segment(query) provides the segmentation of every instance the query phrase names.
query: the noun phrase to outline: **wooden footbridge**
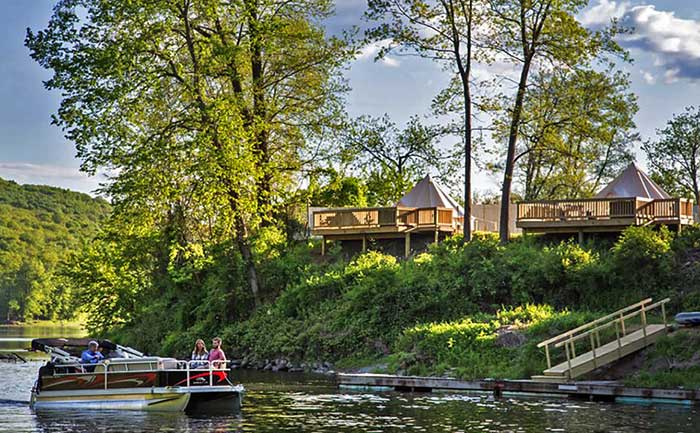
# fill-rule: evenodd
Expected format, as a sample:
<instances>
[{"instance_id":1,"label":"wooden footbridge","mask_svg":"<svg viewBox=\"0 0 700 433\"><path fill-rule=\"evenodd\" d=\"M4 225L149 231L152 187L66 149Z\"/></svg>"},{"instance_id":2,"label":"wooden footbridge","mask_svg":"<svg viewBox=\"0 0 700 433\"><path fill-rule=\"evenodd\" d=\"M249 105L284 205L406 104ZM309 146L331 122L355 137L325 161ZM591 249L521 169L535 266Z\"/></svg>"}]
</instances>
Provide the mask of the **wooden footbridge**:
<instances>
[{"instance_id":1,"label":"wooden footbridge","mask_svg":"<svg viewBox=\"0 0 700 433\"><path fill-rule=\"evenodd\" d=\"M655 343L658 337L666 333L668 327L666 319L665 305L669 300L668 298L652 304L653 299L649 298L542 342L537 346L544 349L548 367L542 375L531 377L536 381L561 383L569 381L622 358ZM663 324L648 324L648 312L660 308ZM562 347L566 360L552 366L552 358L557 356L561 359ZM579 347L586 345L589 350L577 355L577 343ZM552 353L556 349L560 349L558 353Z\"/></svg>"}]
</instances>

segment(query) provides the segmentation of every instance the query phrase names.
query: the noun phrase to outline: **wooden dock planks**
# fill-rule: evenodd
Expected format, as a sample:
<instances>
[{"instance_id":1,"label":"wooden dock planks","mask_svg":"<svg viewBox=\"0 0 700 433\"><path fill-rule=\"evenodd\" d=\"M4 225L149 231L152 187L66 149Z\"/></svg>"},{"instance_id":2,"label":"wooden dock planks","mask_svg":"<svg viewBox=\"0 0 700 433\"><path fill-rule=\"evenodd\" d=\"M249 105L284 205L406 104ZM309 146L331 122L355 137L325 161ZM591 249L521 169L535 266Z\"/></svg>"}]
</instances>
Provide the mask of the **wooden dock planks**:
<instances>
[{"instance_id":1,"label":"wooden dock planks","mask_svg":"<svg viewBox=\"0 0 700 433\"><path fill-rule=\"evenodd\" d=\"M400 391L413 391L428 392L436 390L459 391L472 391L489 392L498 395L505 393L520 393L558 395L575 398L580 398L594 400L639 399L647 401L692 404L700 403L700 390L690 389L666 389L626 387L620 384L607 382L575 382L563 383L541 382L529 380L496 380L490 379L466 381L448 378L386 375L380 374L340 374L335 377L339 386L354 389L390 389Z\"/></svg>"}]
</instances>

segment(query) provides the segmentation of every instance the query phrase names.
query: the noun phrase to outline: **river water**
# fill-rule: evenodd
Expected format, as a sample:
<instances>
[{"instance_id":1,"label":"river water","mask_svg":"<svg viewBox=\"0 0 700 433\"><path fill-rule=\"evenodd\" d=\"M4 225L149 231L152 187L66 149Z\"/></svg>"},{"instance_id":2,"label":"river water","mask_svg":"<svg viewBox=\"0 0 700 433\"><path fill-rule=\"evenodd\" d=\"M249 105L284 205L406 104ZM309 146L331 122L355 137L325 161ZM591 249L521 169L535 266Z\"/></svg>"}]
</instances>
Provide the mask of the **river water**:
<instances>
[{"instance_id":1,"label":"river water","mask_svg":"<svg viewBox=\"0 0 700 433\"><path fill-rule=\"evenodd\" d=\"M435 432L571 432L579 433L626 432L688 433L700 432L700 413L693 407L670 405L640 405L582 402L556 398L526 397L494 399L484 394L368 392L338 390L328 378L316 375L265 373L235 370L234 375L247 389L241 413L228 416L200 417L183 414L166 414L131 412L34 412L28 406L29 393L41 360L32 360L26 363L0 363L0 432L73 432L77 433L118 432ZM40 336L75 336L76 330L0 327L0 350L5 351L26 347L30 338Z\"/></svg>"}]
</instances>

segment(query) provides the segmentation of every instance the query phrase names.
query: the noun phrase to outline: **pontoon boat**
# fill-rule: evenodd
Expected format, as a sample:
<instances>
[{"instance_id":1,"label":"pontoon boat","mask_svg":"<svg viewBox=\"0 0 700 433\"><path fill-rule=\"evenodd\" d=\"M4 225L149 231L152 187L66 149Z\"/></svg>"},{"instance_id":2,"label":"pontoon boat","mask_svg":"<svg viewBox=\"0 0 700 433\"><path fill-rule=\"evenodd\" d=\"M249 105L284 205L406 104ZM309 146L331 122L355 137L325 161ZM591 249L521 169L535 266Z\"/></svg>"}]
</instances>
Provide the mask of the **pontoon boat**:
<instances>
[{"instance_id":1,"label":"pontoon boat","mask_svg":"<svg viewBox=\"0 0 700 433\"><path fill-rule=\"evenodd\" d=\"M31 350L44 351L52 357L39 371L39 375L31 394L31 406L35 409L106 409L162 411L213 411L230 413L239 411L244 388L231 382L226 363L221 361L188 361L146 355L134 349L116 344L106 340L99 342L105 360L96 364L84 364L80 362L79 353L88 346L89 339L34 339Z\"/></svg>"}]
</instances>

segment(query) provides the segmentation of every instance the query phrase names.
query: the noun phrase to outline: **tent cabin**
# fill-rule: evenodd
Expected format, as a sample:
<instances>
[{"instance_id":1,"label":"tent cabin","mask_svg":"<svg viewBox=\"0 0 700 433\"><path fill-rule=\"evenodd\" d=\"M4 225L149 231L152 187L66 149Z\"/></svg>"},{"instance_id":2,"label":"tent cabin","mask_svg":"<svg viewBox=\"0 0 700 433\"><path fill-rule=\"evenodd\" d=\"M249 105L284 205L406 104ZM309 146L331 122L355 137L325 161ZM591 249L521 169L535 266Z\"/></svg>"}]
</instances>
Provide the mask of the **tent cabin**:
<instances>
[{"instance_id":1,"label":"tent cabin","mask_svg":"<svg viewBox=\"0 0 700 433\"><path fill-rule=\"evenodd\" d=\"M517 204L517 212L516 225L526 233L554 233L577 234L581 240L584 233L619 232L630 226L666 225L679 231L684 226L693 224L693 200L672 197L666 192L632 162L624 171L593 198L583 199L524 201Z\"/></svg>"},{"instance_id":2,"label":"tent cabin","mask_svg":"<svg viewBox=\"0 0 700 433\"><path fill-rule=\"evenodd\" d=\"M420 250L432 242L436 242L462 230L464 220L462 207L446 193L444 189L428 175L419 182L393 206L387 207L322 209L313 211L311 231L313 235L322 237L322 254L325 254L326 240L342 241L343 247L347 247L351 250L365 251L371 243L389 253L408 256L414 251Z\"/></svg>"}]
</instances>

